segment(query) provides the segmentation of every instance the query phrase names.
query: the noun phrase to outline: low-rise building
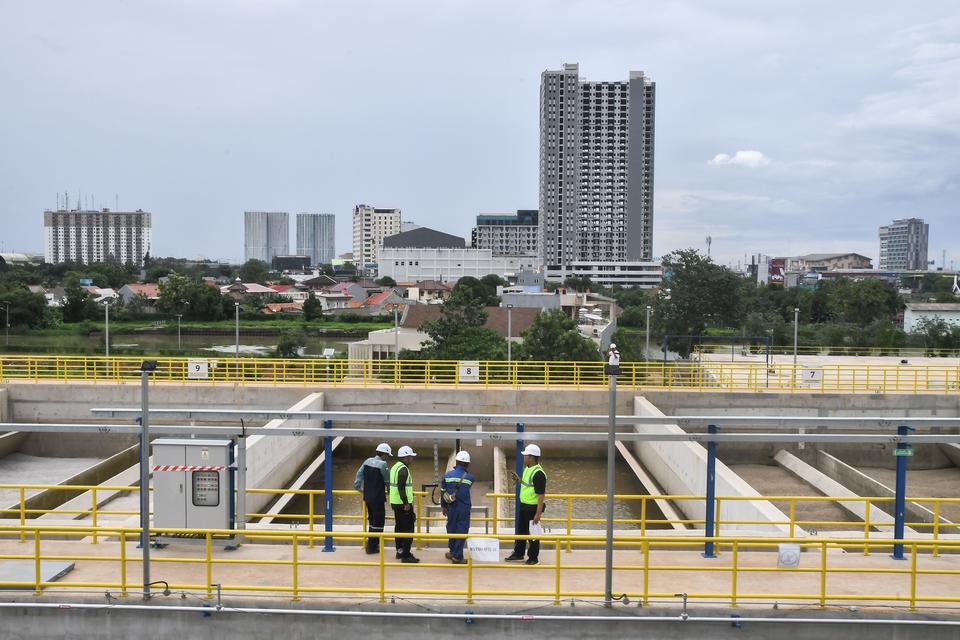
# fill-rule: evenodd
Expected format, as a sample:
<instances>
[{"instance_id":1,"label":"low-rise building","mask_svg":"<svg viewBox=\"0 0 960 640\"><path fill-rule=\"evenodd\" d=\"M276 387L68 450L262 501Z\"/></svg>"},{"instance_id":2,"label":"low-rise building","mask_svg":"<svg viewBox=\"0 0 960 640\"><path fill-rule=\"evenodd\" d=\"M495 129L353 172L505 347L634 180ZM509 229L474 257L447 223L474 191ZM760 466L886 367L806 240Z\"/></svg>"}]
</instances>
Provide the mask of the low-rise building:
<instances>
[{"instance_id":1,"label":"low-rise building","mask_svg":"<svg viewBox=\"0 0 960 640\"><path fill-rule=\"evenodd\" d=\"M855 253L812 253L799 256L782 258L785 270L805 272L812 271L828 271L842 269L873 269L871 258Z\"/></svg>"},{"instance_id":2,"label":"low-rise building","mask_svg":"<svg viewBox=\"0 0 960 640\"><path fill-rule=\"evenodd\" d=\"M662 284L663 274L661 262L632 261L623 262L583 262L546 268L545 278L547 281L562 282L570 277L585 277L597 284L604 286L612 286L616 284L626 287L655 288Z\"/></svg>"},{"instance_id":3,"label":"low-rise building","mask_svg":"<svg viewBox=\"0 0 960 640\"><path fill-rule=\"evenodd\" d=\"M159 299L159 285L152 283L134 283L125 285L119 289L118 294L122 299L124 304L129 304L134 297L141 296L148 302L153 303Z\"/></svg>"},{"instance_id":4,"label":"low-rise building","mask_svg":"<svg viewBox=\"0 0 960 640\"><path fill-rule=\"evenodd\" d=\"M453 287L447 284L433 280L424 280L413 284L404 286L406 291L405 296L407 299L414 300L422 304L439 304L447 300Z\"/></svg>"},{"instance_id":5,"label":"low-rise building","mask_svg":"<svg viewBox=\"0 0 960 640\"><path fill-rule=\"evenodd\" d=\"M960 303L907 303L904 315L904 331L908 333L915 331L922 320L942 320L948 324L955 326L960 326Z\"/></svg>"}]
</instances>

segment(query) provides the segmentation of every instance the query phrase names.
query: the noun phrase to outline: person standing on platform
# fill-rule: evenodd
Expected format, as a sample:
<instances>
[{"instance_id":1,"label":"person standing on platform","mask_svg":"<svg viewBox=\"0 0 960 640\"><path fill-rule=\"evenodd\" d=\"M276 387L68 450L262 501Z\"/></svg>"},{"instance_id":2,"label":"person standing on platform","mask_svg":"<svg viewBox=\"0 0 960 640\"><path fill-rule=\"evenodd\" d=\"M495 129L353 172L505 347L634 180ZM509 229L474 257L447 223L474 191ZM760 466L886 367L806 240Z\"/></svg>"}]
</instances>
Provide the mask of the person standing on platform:
<instances>
[{"instance_id":1,"label":"person standing on platform","mask_svg":"<svg viewBox=\"0 0 960 640\"><path fill-rule=\"evenodd\" d=\"M375 455L366 459L357 471L354 484L355 489L362 492L368 519L368 531L372 533L382 533L384 529L385 517L385 505L389 475L387 459L392 455L391 447L386 443L381 443L376 448ZM368 537L366 544L366 554L375 554L379 552L380 537Z\"/></svg>"},{"instance_id":2,"label":"person standing on platform","mask_svg":"<svg viewBox=\"0 0 960 640\"><path fill-rule=\"evenodd\" d=\"M465 534L469 533L472 503L471 498L471 489L474 479L473 475L469 473L468 468L471 460L470 455L467 451L459 451L455 456L456 464L455 468L446 473L441 484L442 508L444 514L447 518L447 534ZM455 564L465 564L466 560L463 553L465 538L451 538L448 542L449 551L444 556Z\"/></svg>"},{"instance_id":3,"label":"person standing on platform","mask_svg":"<svg viewBox=\"0 0 960 640\"><path fill-rule=\"evenodd\" d=\"M389 476L389 494L391 506L394 512L395 520L395 533L413 533L415 529L416 515L413 508L413 478L408 466L417 454L408 446L400 446L397 455L398 459L391 469ZM405 563L418 563L419 559L411 553L412 537L396 537L396 557Z\"/></svg>"},{"instance_id":4,"label":"person standing on platform","mask_svg":"<svg viewBox=\"0 0 960 640\"><path fill-rule=\"evenodd\" d=\"M516 535L530 535L530 524L539 524L544 508L544 500L546 489L547 476L540 463L541 451L538 445L530 444L525 447L521 454L524 458L524 468L522 477L518 477L515 472L511 472L513 479L520 482L520 510L516 530ZM527 548L527 541L523 539L516 539L513 553L504 560L509 561L523 561L525 552ZM540 540L531 540L525 564L530 565L536 565L539 561Z\"/></svg>"}]
</instances>

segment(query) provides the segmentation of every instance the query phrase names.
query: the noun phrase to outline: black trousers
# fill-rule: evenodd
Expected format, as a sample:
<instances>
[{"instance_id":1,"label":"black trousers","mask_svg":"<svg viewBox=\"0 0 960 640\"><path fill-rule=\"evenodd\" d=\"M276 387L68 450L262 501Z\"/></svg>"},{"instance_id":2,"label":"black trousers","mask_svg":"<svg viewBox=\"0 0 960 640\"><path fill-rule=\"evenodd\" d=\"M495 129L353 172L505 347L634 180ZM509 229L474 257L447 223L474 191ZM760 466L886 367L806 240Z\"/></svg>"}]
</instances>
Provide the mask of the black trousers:
<instances>
[{"instance_id":1,"label":"black trousers","mask_svg":"<svg viewBox=\"0 0 960 640\"><path fill-rule=\"evenodd\" d=\"M382 533L384 529L385 517L385 502L381 500L365 501L368 520L368 531L372 533ZM367 538L366 549L368 553L377 553L379 550L380 539L375 537Z\"/></svg>"},{"instance_id":2,"label":"black trousers","mask_svg":"<svg viewBox=\"0 0 960 640\"><path fill-rule=\"evenodd\" d=\"M520 508L520 516L516 531L517 535L529 535L529 524L536 514L537 504L530 505L521 503ZM540 540L530 540L528 558L534 560L538 560L540 548ZM522 539L515 540L514 554L522 557L527 549L527 541Z\"/></svg>"},{"instance_id":3,"label":"black trousers","mask_svg":"<svg viewBox=\"0 0 960 640\"><path fill-rule=\"evenodd\" d=\"M413 533L415 530L416 514L411 505L411 510L405 510L403 504L397 505L392 505L395 518L395 524L394 531L397 533ZM412 537L407 537L403 538L396 538L396 552L398 558L411 556Z\"/></svg>"}]
</instances>

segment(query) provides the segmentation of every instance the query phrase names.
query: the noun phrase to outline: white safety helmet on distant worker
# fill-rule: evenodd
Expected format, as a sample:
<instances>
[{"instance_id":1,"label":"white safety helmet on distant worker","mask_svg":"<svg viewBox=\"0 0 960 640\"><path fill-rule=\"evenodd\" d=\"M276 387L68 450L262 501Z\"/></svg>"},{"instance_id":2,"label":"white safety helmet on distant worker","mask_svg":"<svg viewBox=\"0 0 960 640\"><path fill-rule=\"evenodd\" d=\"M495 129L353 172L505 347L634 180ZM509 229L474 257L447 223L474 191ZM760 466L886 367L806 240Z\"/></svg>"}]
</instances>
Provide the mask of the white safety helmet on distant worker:
<instances>
[{"instance_id":1,"label":"white safety helmet on distant worker","mask_svg":"<svg viewBox=\"0 0 960 640\"><path fill-rule=\"evenodd\" d=\"M464 450L460 450L456 455L455 460L459 462L470 463L471 459L469 452Z\"/></svg>"},{"instance_id":2,"label":"white safety helmet on distant worker","mask_svg":"<svg viewBox=\"0 0 960 640\"><path fill-rule=\"evenodd\" d=\"M413 451L411 447L407 446L401 446L397 453L397 458L411 457L415 457L417 454Z\"/></svg>"},{"instance_id":3,"label":"white safety helmet on distant worker","mask_svg":"<svg viewBox=\"0 0 960 640\"><path fill-rule=\"evenodd\" d=\"M525 447L521 453L523 456L530 455L538 457L542 456L541 455L541 450L539 446L534 444L530 444Z\"/></svg>"},{"instance_id":4,"label":"white safety helmet on distant worker","mask_svg":"<svg viewBox=\"0 0 960 640\"><path fill-rule=\"evenodd\" d=\"M380 443L376 448L376 452L380 453L384 453L388 455L392 456L392 450L388 443Z\"/></svg>"}]
</instances>

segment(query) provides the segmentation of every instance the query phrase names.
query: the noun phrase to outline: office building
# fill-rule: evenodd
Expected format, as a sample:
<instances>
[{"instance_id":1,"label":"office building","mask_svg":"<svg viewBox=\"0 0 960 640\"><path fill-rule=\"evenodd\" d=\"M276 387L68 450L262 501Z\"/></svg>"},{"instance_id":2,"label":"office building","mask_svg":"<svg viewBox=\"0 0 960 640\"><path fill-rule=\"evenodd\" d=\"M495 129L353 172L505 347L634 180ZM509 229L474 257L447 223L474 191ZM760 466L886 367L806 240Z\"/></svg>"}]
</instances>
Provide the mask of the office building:
<instances>
[{"instance_id":1,"label":"office building","mask_svg":"<svg viewBox=\"0 0 960 640\"><path fill-rule=\"evenodd\" d=\"M335 257L335 218L334 214L298 213L296 219L296 240L297 254L309 256L311 266L330 264Z\"/></svg>"},{"instance_id":2,"label":"office building","mask_svg":"<svg viewBox=\"0 0 960 640\"><path fill-rule=\"evenodd\" d=\"M626 81L591 82L580 78L578 64L564 64L561 70L547 70L542 73L540 92L540 146L539 229L541 260L549 269L560 270L574 263L594 262L649 261L653 258L652 237L653 207L655 95L655 83L641 71L631 71Z\"/></svg>"},{"instance_id":3,"label":"office building","mask_svg":"<svg viewBox=\"0 0 960 640\"><path fill-rule=\"evenodd\" d=\"M361 204L355 207L353 214L353 252L355 265L365 276L375 276L377 272L377 251L383 244L383 238L400 233L401 229L401 210L396 208L377 208Z\"/></svg>"},{"instance_id":4,"label":"office building","mask_svg":"<svg viewBox=\"0 0 960 640\"><path fill-rule=\"evenodd\" d=\"M279 255L289 255L289 217L287 212L260 212L246 211L245 215L245 260L256 259L271 264L273 257Z\"/></svg>"},{"instance_id":5,"label":"office building","mask_svg":"<svg viewBox=\"0 0 960 640\"><path fill-rule=\"evenodd\" d=\"M144 256L151 252L152 234L152 214L141 210L130 212L114 212L105 208L101 210L70 210L62 209L44 211L45 261L52 264L71 262L87 264L110 261L142 265Z\"/></svg>"},{"instance_id":6,"label":"office building","mask_svg":"<svg viewBox=\"0 0 960 640\"><path fill-rule=\"evenodd\" d=\"M494 256L509 255L524 255L539 256L538 233L538 210L519 210L514 214L482 214L477 216L476 227L472 230L471 243L473 248L492 250Z\"/></svg>"},{"instance_id":7,"label":"office building","mask_svg":"<svg viewBox=\"0 0 960 640\"><path fill-rule=\"evenodd\" d=\"M921 219L911 218L896 220L891 224L879 228L880 254L879 266L881 270L928 270L928 240L929 226Z\"/></svg>"}]
</instances>

